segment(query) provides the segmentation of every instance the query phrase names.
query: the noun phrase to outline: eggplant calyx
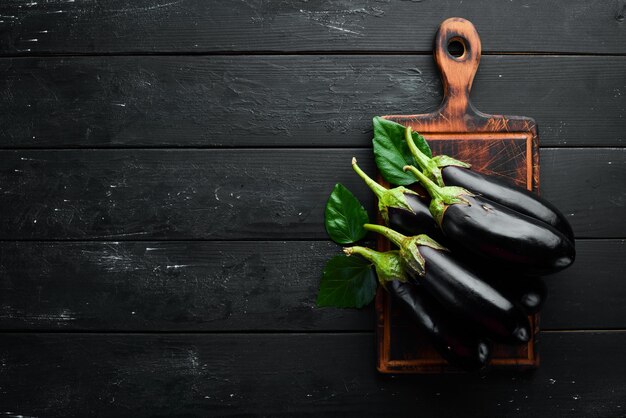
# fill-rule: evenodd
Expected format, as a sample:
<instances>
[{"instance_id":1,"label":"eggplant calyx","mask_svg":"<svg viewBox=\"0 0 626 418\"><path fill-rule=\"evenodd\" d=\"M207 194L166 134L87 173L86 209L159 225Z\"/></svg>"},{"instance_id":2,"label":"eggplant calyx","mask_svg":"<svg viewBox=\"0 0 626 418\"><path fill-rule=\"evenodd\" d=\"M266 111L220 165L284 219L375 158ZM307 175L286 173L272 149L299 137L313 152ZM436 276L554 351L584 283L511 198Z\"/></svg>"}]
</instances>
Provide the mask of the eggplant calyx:
<instances>
[{"instance_id":1,"label":"eggplant calyx","mask_svg":"<svg viewBox=\"0 0 626 418\"><path fill-rule=\"evenodd\" d=\"M386 224L388 221L388 208L397 208L407 210L412 213L416 213L414 211L407 201L405 194L410 194L419 195L419 194L402 186L391 189L387 189L368 176L357 164L357 160L353 156L352 161L352 166L355 172L361 177L374 193L378 200L378 209Z\"/></svg>"},{"instance_id":2,"label":"eggplant calyx","mask_svg":"<svg viewBox=\"0 0 626 418\"><path fill-rule=\"evenodd\" d=\"M420 246L427 246L439 250L448 250L439 244L431 238L424 234L419 235L406 238L401 248L400 252L407 267L412 273L421 277L425 274L425 265L426 261L419 249Z\"/></svg>"},{"instance_id":3,"label":"eggplant calyx","mask_svg":"<svg viewBox=\"0 0 626 418\"><path fill-rule=\"evenodd\" d=\"M456 166L464 168L470 168L471 165L462 161L458 160L446 155L439 155L432 158L432 160L437 166L437 167L441 168L449 166Z\"/></svg>"},{"instance_id":4,"label":"eggplant calyx","mask_svg":"<svg viewBox=\"0 0 626 418\"><path fill-rule=\"evenodd\" d=\"M445 211L449 205L460 204L471 205L467 198L475 195L462 187L450 186L440 187L413 166L405 166L403 171L411 171L424 187L432 198L429 208L432 215L439 225L441 225Z\"/></svg>"},{"instance_id":5,"label":"eggplant calyx","mask_svg":"<svg viewBox=\"0 0 626 418\"><path fill-rule=\"evenodd\" d=\"M430 158L426 155L416 146L412 137L411 127L406 127L405 132L405 139L410 150L418 165L426 176L437 183L441 187L445 186L441 172L441 168L448 166L457 166L465 168L471 167L471 165L453 158L446 155L441 155Z\"/></svg>"},{"instance_id":6,"label":"eggplant calyx","mask_svg":"<svg viewBox=\"0 0 626 418\"><path fill-rule=\"evenodd\" d=\"M421 234L420 235L413 237L415 246L416 245L423 246L427 246L429 247L437 250L448 251L448 249L440 244L436 241L428 236L429 235Z\"/></svg>"},{"instance_id":7,"label":"eggplant calyx","mask_svg":"<svg viewBox=\"0 0 626 418\"><path fill-rule=\"evenodd\" d=\"M369 261L374 265L379 283L386 288L386 283L390 281L395 280L402 282L406 282L408 279L402 267L401 259L398 251L379 252L366 247L356 246L342 249L347 256L357 254Z\"/></svg>"},{"instance_id":8,"label":"eggplant calyx","mask_svg":"<svg viewBox=\"0 0 626 418\"><path fill-rule=\"evenodd\" d=\"M419 246L425 245L437 249L446 250L441 246L425 234L409 237L405 236L385 226L372 224L365 224L364 227L367 230L379 233L388 239L393 243L400 248L399 254L405 267L413 274L422 277L425 273L425 260L419 250Z\"/></svg>"},{"instance_id":9,"label":"eggplant calyx","mask_svg":"<svg viewBox=\"0 0 626 418\"><path fill-rule=\"evenodd\" d=\"M406 194L410 194L419 195L419 194L402 186L401 186L387 190L378 200L378 207L381 214L386 223L388 222L388 208L397 208L406 210L414 214L416 213L406 200Z\"/></svg>"}]
</instances>

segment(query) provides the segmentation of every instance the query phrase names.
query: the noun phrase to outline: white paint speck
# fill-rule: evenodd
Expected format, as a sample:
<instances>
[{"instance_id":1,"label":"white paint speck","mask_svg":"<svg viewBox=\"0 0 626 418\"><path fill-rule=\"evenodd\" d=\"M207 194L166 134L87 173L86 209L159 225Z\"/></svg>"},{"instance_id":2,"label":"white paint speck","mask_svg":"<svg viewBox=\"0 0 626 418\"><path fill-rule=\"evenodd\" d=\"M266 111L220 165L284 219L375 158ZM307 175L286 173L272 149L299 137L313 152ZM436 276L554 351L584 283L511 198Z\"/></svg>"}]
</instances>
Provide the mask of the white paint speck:
<instances>
[{"instance_id":1,"label":"white paint speck","mask_svg":"<svg viewBox=\"0 0 626 418\"><path fill-rule=\"evenodd\" d=\"M69 321L74 320L76 319L73 312L67 309L63 309L59 314L59 319L65 321Z\"/></svg>"},{"instance_id":2,"label":"white paint speck","mask_svg":"<svg viewBox=\"0 0 626 418\"><path fill-rule=\"evenodd\" d=\"M169 269L178 269L190 266L188 265L180 265L176 264L174 265L167 265L166 268Z\"/></svg>"}]
</instances>

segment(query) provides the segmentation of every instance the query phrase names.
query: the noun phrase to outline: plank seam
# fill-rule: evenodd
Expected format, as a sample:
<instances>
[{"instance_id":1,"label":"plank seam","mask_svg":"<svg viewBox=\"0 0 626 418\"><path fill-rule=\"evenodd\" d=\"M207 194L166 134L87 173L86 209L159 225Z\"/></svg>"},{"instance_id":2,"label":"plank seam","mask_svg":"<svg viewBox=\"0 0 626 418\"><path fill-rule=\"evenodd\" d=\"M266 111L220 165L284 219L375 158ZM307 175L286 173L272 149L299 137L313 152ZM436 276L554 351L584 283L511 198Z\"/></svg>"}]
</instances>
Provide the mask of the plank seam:
<instances>
[{"instance_id":1,"label":"plank seam","mask_svg":"<svg viewBox=\"0 0 626 418\"><path fill-rule=\"evenodd\" d=\"M175 335L273 335L281 336L287 335L300 335L304 336L311 335L370 335L374 337L376 331L356 330L252 330L188 330L182 331L160 330L71 330L49 329L1 329L0 335L17 334L50 334L59 335L63 334L72 335ZM609 328L599 328L597 329L541 329L540 333L550 334L597 333L611 334L626 333L626 329L622 328L611 329Z\"/></svg>"},{"instance_id":2,"label":"plank seam","mask_svg":"<svg viewBox=\"0 0 626 418\"><path fill-rule=\"evenodd\" d=\"M116 238L95 238L91 239L79 238L55 238L51 239L39 238L30 238L0 239L0 243L113 243L117 242L134 243L145 243L149 242L158 243L176 243L199 242L215 243L224 242L232 243L241 242L254 242L259 243L266 242L270 243L283 242L322 242L333 243L333 241L323 237L299 238L231 238L218 238L214 239L208 238L186 238L166 239L162 238L130 239ZM575 237L576 241L591 241L595 242L604 241L626 241L626 237L586 237Z\"/></svg>"},{"instance_id":3,"label":"plank seam","mask_svg":"<svg viewBox=\"0 0 626 418\"><path fill-rule=\"evenodd\" d=\"M84 57L165 57L170 56L174 57L187 56L191 57L216 56L306 56L318 55L331 56L345 55L352 56L432 56L432 51L426 50L422 51L400 50L391 51L379 50L298 50L292 51L270 50L250 50L234 51L149 51L109 52L92 53L72 52L48 53L44 52L35 54L0 54L0 59L29 58L61 58ZM482 56L526 56L589 57L626 57L626 53L608 53L586 52L556 51L483 51Z\"/></svg>"},{"instance_id":4,"label":"plank seam","mask_svg":"<svg viewBox=\"0 0 626 418\"><path fill-rule=\"evenodd\" d=\"M291 147L271 145L254 147L244 146L239 147L227 146L195 146L117 146L111 147L101 146L79 147L4 147L0 146L0 151L124 151L128 150L147 151L172 150L189 151L262 151L266 150L303 151L322 151L327 150L331 151L342 150L371 150L372 146L321 146ZM624 145L557 145L539 146L540 150L574 150L578 149L583 150L593 149L608 150L626 150L626 144Z\"/></svg>"}]
</instances>

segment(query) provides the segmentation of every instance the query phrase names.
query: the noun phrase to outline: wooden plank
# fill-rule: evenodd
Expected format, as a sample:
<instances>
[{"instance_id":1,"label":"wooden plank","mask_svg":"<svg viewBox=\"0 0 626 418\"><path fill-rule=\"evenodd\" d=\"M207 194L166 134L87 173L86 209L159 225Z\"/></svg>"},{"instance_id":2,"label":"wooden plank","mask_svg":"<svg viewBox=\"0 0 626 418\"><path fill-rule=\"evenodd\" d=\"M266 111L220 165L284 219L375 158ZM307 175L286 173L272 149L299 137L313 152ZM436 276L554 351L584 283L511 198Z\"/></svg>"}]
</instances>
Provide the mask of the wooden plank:
<instances>
[{"instance_id":1,"label":"wooden plank","mask_svg":"<svg viewBox=\"0 0 626 418\"><path fill-rule=\"evenodd\" d=\"M371 138L371 119L374 115L424 113L437 107L441 100L441 84L431 56L350 56L108 57L0 59L0 148L56 147L264 147L271 146L308 147L369 146ZM471 97L478 109L488 113L528 115L535 118L540 128L540 144L544 146L619 146L625 143L623 122L626 112L626 57L485 56L481 61Z\"/></svg>"},{"instance_id":2,"label":"wooden plank","mask_svg":"<svg viewBox=\"0 0 626 418\"><path fill-rule=\"evenodd\" d=\"M626 268L626 240L577 240L577 259L571 268L546 278L546 283L548 290L548 297L542 313L542 324L544 328L564 329L579 328L586 329L603 327L609 329L625 328L623 319L626 318L626 307L623 302L626 298L626 287L623 283L624 275Z\"/></svg>"},{"instance_id":3,"label":"wooden plank","mask_svg":"<svg viewBox=\"0 0 626 418\"><path fill-rule=\"evenodd\" d=\"M626 149L553 149L540 151L541 194L560 208L573 227L576 237L613 237L622 238L626 236L626 191L623 186L626 182Z\"/></svg>"},{"instance_id":4,"label":"wooden plank","mask_svg":"<svg viewBox=\"0 0 626 418\"><path fill-rule=\"evenodd\" d=\"M486 375L445 375L380 377L374 369L374 343L372 334L320 334L242 335L234 334L158 335L4 334L0 340L1 387L0 406L8 415L43 416L186 416L297 415L388 416L391 409L395 415L413 415L417 407L423 416L453 417L516 416L532 417L541 416L623 416L626 396L626 362L622 348L626 342L626 332L542 334L542 367L534 373L498 373Z\"/></svg>"},{"instance_id":5,"label":"wooden plank","mask_svg":"<svg viewBox=\"0 0 626 418\"><path fill-rule=\"evenodd\" d=\"M102 239L107 240L146 239L327 239L323 224L323 209L329 193L336 182L343 182L369 209L374 207L373 196L352 170L348 161L356 155L366 172L373 172L373 158L369 149L309 150L278 149L272 150L68 150L46 151L0 151L0 238L5 240L24 239ZM579 238L592 237L626 237L626 220L624 216L626 149L543 149L541 153L542 194L566 214Z\"/></svg>"},{"instance_id":6,"label":"wooden plank","mask_svg":"<svg viewBox=\"0 0 626 418\"><path fill-rule=\"evenodd\" d=\"M279 330L302 331L372 331L375 326L372 307L363 310L316 308L314 304L323 266L327 260L339 251L336 245L325 241L279 242L0 242L0 326L2 330L143 331L270 331ZM540 321L543 329L585 329L626 328L626 306L620 302L626 298L622 277L626 264L623 254L626 244L624 240L577 240L577 262L571 268L545 280L550 292Z\"/></svg>"},{"instance_id":7,"label":"wooden plank","mask_svg":"<svg viewBox=\"0 0 626 418\"><path fill-rule=\"evenodd\" d=\"M24 2L16 0L6 0L0 8L3 41L1 52L5 54L143 53L195 53L217 51L400 51L424 52L430 50L434 33L439 23L450 16L460 16L471 20L479 30L487 51L514 51L586 53L626 53L624 42L624 6L621 1L577 0L566 2L544 2L537 0L518 2L491 2L487 0L422 2L359 0L348 3L338 0L319 2L269 2L261 0L244 0L228 2L193 0L160 1L154 0L117 0L99 4L88 0Z\"/></svg>"},{"instance_id":8,"label":"wooden plank","mask_svg":"<svg viewBox=\"0 0 626 418\"><path fill-rule=\"evenodd\" d=\"M342 330L349 329L372 330L374 319L372 309L315 309L315 301L323 266L330 257L340 253L339 247L331 242L248 242L2 242L0 246L0 329L137 330L165 331L234 330Z\"/></svg>"}]
</instances>

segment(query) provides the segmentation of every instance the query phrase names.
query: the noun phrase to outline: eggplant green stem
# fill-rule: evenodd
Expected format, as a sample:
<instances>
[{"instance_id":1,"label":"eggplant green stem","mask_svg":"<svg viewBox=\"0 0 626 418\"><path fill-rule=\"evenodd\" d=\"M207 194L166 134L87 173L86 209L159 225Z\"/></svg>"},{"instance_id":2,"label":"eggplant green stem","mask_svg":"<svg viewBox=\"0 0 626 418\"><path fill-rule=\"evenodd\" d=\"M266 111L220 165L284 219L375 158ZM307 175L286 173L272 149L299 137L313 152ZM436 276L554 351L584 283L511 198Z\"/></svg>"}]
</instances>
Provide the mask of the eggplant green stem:
<instances>
[{"instance_id":1,"label":"eggplant green stem","mask_svg":"<svg viewBox=\"0 0 626 418\"><path fill-rule=\"evenodd\" d=\"M375 181L371 178L364 172L361 169L357 164L357 160L354 156L352 159L352 167L355 172L360 176L377 197L378 199L382 198L387 189L382 186Z\"/></svg>"},{"instance_id":2,"label":"eggplant green stem","mask_svg":"<svg viewBox=\"0 0 626 418\"><path fill-rule=\"evenodd\" d=\"M433 199L439 198L440 200L442 197L441 192L441 188L430 179L424 174L415 167L408 165L403 167L403 171L409 171L415 175L418 180L424 187L429 194Z\"/></svg>"},{"instance_id":3,"label":"eggplant green stem","mask_svg":"<svg viewBox=\"0 0 626 418\"><path fill-rule=\"evenodd\" d=\"M425 261L419 249L420 246L428 246L440 250L446 249L426 235L420 235L407 237L387 227L371 224L365 224L364 227L367 230L379 233L399 247L399 254L405 267L412 275L423 276L425 272Z\"/></svg>"},{"instance_id":4,"label":"eggplant green stem","mask_svg":"<svg viewBox=\"0 0 626 418\"><path fill-rule=\"evenodd\" d=\"M403 243L407 238L407 237L387 227L381 225L373 224L364 224L364 229L374 232L378 233L384 236L392 242L399 247L402 247Z\"/></svg>"},{"instance_id":5,"label":"eggplant green stem","mask_svg":"<svg viewBox=\"0 0 626 418\"><path fill-rule=\"evenodd\" d=\"M380 284L384 287L386 287L386 283L393 280L397 280L403 282L407 281L407 277L403 268L401 259L398 251L379 252L366 247L354 246L355 247L344 248L343 252L349 256L354 254L358 254L373 264Z\"/></svg>"},{"instance_id":6,"label":"eggplant green stem","mask_svg":"<svg viewBox=\"0 0 626 418\"><path fill-rule=\"evenodd\" d=\"M358 246L354 246L352 247L348 247L343 249L344 253L349 256L355 254L359 255L363 257L368 261L375 262L376 258L380 253L379 252L366 247Z\"/></svg>"},{"instance_id":7,"label":"eggplant green stem","mask_svg":"<svg viewBox=\"0 0 626 418\"><path fill-rule=\"evenodd\" d=\"M430 159L418 148L413 140L412 135L412 128L408 125L405 130L405 139L412 154L421 168L426 168L427 164Z\"/></svg>"},{"instance_id":8,"label":"eggplant green stem","mask_svg":"<svg viewBox=\"0 0 626 418\"><path fill-rule=\"evenodd\" d=\"M387 189L375 181L362 171L357 164L356 158L352 157L352 166L354 170L365 182L374 193L378 200L378 209L383 219L388 223L388 208L399 208L410 212L415 213L413 209L409 204L405 195L408 194L418 194L413 191L400 186L393 189Z\"/></svg>"},{"instance_id":9,"label":"eggplant green stem","mask_svg":"<svg viewBox=\"0 0 626 418\"><path fill-rule=\"evenodd\" d=\"M438 224L442 226L443 216L448 206L455 204L470 204L467 197L474 196L474 194L463 188L455 186L440 187L431 180L416 168L412 166L405 166L403 171L411 171L422 184L432 198L429 207L430 212Z\"/></svg>"},{"instance_id":10,"label":"eggplant green stem","mask_svg":"<svg viewBox=\"0 0 626 418\"><path fill-rule=\"evenodd\" d=\"M417 147L412 136L412 130L409 125L405 130L405 139L412 155L423 172L431 176L436 181L439 186L444 186L441 170L438 166L434 159L430 158Z\"/></svg>"}]
</instances>

